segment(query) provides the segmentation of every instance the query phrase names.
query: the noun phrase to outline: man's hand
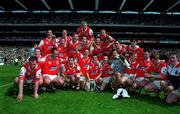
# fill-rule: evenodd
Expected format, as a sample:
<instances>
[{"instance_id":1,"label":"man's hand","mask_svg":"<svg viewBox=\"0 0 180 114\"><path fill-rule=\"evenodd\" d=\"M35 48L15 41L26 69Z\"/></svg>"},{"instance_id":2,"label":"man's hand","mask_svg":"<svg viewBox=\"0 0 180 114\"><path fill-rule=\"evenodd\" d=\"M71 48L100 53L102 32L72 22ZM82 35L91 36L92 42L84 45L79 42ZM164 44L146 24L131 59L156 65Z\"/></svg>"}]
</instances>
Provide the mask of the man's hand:
<instances>
[{"instance_id":1,"label":"man's hand","mask_svg":"<svg viewBox=\"0 0 180 114\"><path fill-rule=\"evenodd\" d=\"M21 102L23 99L23 94L18 94L17 99L16 97L17 101Z\"/></svg>"},{"instance_id":2,"label":"man's hand","mask_svg":"<svg viewBox=\"0 0 180 114\"><path fill-rule=\"evenodd\" d=\"M39 99L39 95L38 94L34 94L34 98L37 99Z\"/></svg>"},{"instance_id":3,"label":"man's hand","mask_svg":"<svg viewBox=\"0 0 180 114\"><path fill-rule=\"evenodd\" d=\"M151 75L151 74L146 73L145 72L144 77L149 78L153 77Z\"/></svg>"}]
</instances>

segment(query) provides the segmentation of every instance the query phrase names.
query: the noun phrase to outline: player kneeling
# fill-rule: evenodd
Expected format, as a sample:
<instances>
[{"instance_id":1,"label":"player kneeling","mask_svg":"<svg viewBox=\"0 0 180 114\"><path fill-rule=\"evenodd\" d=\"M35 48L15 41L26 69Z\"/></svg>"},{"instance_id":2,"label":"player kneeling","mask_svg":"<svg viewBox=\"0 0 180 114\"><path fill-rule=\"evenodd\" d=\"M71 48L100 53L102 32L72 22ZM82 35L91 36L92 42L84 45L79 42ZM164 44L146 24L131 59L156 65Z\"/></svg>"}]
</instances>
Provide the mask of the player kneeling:
<instances>
[{"instance_id":1,"label":"player kneeling","mask_svg":"<svg viewBox=\"0 0 180 114\"><path fill-rule=\"evenodd\" d=\"M39 65L38 66L38 61L36 57L35 56L31 56L29 59L29 62L23 65L23 66L20 71L19 77L17 77L15 78L15 82L18 86L19 90L17 98L17 101L22 101L23 99L23 88L24 84L31 84L31 86L33 82L34 84L34 98L37 99L39 98L38 91L39 84L40 85L42 84L41 69Z\"/></svg>"},{"instance_id":2,"label":"player kneeling","mask_svg":"<svg viewBox=\"0 0 180 114\"><path fill-rule=\"evenodd\" d=\"M65 84L68 83L66 84L70 83L71 84L73 89L76 87L76 90L79 90L80 88L80 75L81 71L80 73L80 68L78 64L75 62L73 57L72 56L68 58L68 62L64 65L62 67L61 72L62 70L61 75L63 76L65 80Z\"/></svg>"}]
</instances>

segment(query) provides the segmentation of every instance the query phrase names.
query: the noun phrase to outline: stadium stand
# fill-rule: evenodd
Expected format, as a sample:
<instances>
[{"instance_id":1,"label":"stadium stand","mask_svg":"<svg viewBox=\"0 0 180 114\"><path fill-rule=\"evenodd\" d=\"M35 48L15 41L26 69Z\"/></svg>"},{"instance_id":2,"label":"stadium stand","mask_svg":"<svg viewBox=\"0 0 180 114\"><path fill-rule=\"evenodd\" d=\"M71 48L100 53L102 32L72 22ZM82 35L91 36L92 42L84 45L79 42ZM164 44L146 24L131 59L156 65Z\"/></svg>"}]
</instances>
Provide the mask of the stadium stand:
<instances>
[{"instance_id":1,"label":"stadium stand","mask_svg":"<svg viewBox=\"0 0 180 114\"><path fill-rule=\"evenodd\" d=\"M130 38L138 38L139 42L142 47L149 47L156 46L156 50L161 50L171 48L176 48L178 52L179 50L178 46L180 43L179 39L180 35L180 17L178 12L180 11L179 4L179 0L157 0L159 1L151 0L139 0L135 1L127 0L100 0L102 1L94 0L76 0L78 1L72 0L45 0L46 5L40 0L18 0L14 1L10 0L0 1L0 42L2 49L4 44L8 44L12 46L16 44L33 46L34 44L39 42L42 38L46 36L46 31L51 28L56 36L61 36L61 32L63 29L67 29L69 35L72 35L76 30L82 20L87 21L89 26L93 29L95 36L99 33L100 29L106 29L108 33L116 39L123 43L128 44ZM32 5L31 2L36 2L36 5Z\"/></svg>"}]
</instances>

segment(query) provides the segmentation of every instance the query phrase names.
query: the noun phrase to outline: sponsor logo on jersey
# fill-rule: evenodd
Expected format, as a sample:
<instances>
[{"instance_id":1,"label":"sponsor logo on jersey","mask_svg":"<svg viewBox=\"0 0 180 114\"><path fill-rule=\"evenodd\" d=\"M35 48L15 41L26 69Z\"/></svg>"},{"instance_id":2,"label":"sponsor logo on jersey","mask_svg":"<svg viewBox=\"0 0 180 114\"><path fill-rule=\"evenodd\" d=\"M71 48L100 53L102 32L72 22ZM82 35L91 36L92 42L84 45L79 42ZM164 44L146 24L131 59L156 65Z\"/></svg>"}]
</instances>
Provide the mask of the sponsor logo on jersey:
<instances>
[{"instance_id":1,"label":"sponsor logo on jersey","mask_svg":"<svg viewBox=\"0 0 180 114\"><path fill-rule=\"evenodd\" d=\"M107 74L109 73L109 70L104 70L104 73Z\"/></svg>"},{"instance_id":2,"label":"sponsor logo on jersey","mask_svg":"<svg viewBox=\"0 0 180 114\"><path fill-rule=\"evenodd\" d=\"M50 51L53 47L54 46L48 46L48 48Z\"/></svg>"},{"instance_id":3,"label":"sponsor logo on jersey","mask_svg":"<svg viewBox=\"0 0 180 114\"><path fill-rule=\"evenodd\" d=\"M141 66L137 69L144 70L147 68L145 66Z\"/></svg>"},{"instance_id":4,"label":"sponsor logo on jersey","mask_svg":"<svg viewBox=\"0 0 180 114\"><path fill-rule=\"evenodd\" d=\"M55 71L57 68L57 66L52 66L48 69L51 71Z\"/></svg>"},{"instance_id":5,"label":"sponsor logo on jersey","mask_svg":"<svg viewBox=\"0 0 180 114\"><path fill-rule=\"evenodd\" d=\"M75 50L72 50L71 48L70 53L75 53Z\"/></svg>"},{"instance_id":6,"label":"sponsor logo on jersey","mask_svg":"<svg viewBox=\"0 0 180 114\"><path fill-rule=\"evenodd\" d=\"M76 76L73 74L68 75L71 77L72 77Z\"/></svg>"},{"instance_id":7,"label":"sponsor logo on jersey","mask_svg":"<svg viewBox=\"0 0 180 114\"><path fill-rule=\"evenodd\" d=\"M98 53L97 56L102 56L103 54L102 53Z\"/></svg>"},{"instance_id":8,"label":"sponsor logo on jersey","mask_svg":"<svg viewBox=\"0 0 180 114\"><path fill-rule=\"evenodd\" d=\"M97 71L96 70L92 70L91 73L93 75L97 73Z\"/></svg>"},{"instance_id":9,"label":"sponsor logo on jersey","mask_svg":"<svg viewBox=\"0 0 180 114\"><path fill-rule=\"evenodd\" d=\"M84 67L87 68L88 68L88 64L84 64Z\"/></svg>"}]
</instances>

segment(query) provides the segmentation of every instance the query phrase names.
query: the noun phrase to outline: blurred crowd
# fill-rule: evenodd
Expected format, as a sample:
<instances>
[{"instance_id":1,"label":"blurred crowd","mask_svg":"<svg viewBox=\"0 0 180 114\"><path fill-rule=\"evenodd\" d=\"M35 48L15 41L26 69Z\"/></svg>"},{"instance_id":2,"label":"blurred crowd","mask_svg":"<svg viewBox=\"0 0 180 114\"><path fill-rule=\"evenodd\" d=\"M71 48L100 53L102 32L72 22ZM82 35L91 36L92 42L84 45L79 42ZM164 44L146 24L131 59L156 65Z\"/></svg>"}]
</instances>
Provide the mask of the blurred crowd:
<instances>
[{"instance_id":1,"label":"blurred crowd","mask_svg":"<svg viewBox=\"0 0 180 114\"><path fill-rule=\"evenodd\" d=\"M4 23L23 24L32 24L36 23L43 24L78 24L83 20L87 21L90 24L125 24L144 25L170 25L174 26L176 25L180 25L180 20L179 22L180 16L170 15L132 15L114 14L72 14L61 14L57 15L53 14L34 14L33 16L31 15L26 14L22 15L14 14L10 14L12 15L1 15L0 23Z\"/></svg>"},{"instance_id":2,"label":"blurred crowd","mask_svg":"<svg viewBox=\"0 0 180 114\"><path fill-rule=\"evenodd\" d=\"M28 58L29 54L30 47L24 45L14 46L8 45L4 45L2 46L1 44L0 49L0 57L4 59L6 65L7 64L15 64L13 63L18 62L19 66L20 65Z\"/></svg>"},{"instance_id":3,"label":"blurred crowd","mask_svg":"<svg viewBox=\"0 0 180 114\"><path fill-rule=\"evenodd\" d=\"M6 59L6 64L14 64L16 58L17 60L18 58L18 64L21 65L24 61L28 60L27 59L31 54L31 50L32 46L20 45L19 46L7 45L3 46L5 45L1 46L0 47L0 57ZM161 59L167 60L165 59L167 59L167 55L170 55L168 54L172 52L175 53L179 53L180 55L180 49L166 48L147 48L152 51L151 52L159 53L161 55Z\"/></svg>"}]
</instances>

